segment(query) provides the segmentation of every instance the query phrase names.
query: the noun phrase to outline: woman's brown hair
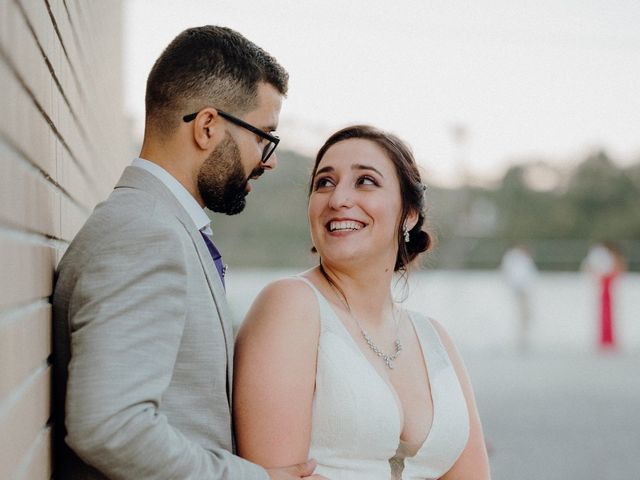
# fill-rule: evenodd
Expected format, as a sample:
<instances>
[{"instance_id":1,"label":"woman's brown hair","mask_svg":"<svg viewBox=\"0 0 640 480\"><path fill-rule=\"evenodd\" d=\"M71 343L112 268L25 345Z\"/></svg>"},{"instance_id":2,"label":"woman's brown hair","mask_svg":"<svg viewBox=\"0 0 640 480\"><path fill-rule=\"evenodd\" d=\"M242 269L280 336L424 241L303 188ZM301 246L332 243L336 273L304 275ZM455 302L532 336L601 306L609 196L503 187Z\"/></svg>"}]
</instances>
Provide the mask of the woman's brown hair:
<instances>
[{"instance_id":1,"label":"woman's brown hair","mask_svg":"<svg viewBox=\"0 0 640 480\"><path fill-rule=\"evenodd\" d=\"M330 136L318 152L313 169L309 189L309 196L313 189L313 181L320 162L329 148L339 142L351 139L363 139L371 141L382 148L394 165L399 181L402 204L402 211L397 234L398 251L393 271L406 270L407 265L421 253L429 250L433 243L432 236L425 229L425 187L423 183L413 155L408 145L394 135L368 125L354 125L342 129ZM409 231L409 241L405 243L403 227L407 216L414 211L418 213L418 220L414 227Z\"/></svg>"}]
</instances>

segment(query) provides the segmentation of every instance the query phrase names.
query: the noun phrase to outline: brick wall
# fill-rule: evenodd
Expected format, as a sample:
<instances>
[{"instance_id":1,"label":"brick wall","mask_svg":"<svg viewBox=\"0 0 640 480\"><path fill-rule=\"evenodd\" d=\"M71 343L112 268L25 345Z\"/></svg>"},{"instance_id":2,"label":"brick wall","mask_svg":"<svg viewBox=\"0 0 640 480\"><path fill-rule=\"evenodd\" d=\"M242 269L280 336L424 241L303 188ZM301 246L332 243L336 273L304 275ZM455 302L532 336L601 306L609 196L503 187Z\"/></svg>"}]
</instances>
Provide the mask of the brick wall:
<instances>
[{"instance_id":1,"label":"brick wall","mask_svg":"<svg viewBox=\"0 0 640 480\"><path fill-rule=\"evenodd\" d=\"M51 475L50 404L51 296L54 269L66 247L97 202L106 197L130 158L129 136L122 106L122 3L118 0L97 1L67 0L0 0L0 479L49 479Z\"/></svg>"}]
</instances>

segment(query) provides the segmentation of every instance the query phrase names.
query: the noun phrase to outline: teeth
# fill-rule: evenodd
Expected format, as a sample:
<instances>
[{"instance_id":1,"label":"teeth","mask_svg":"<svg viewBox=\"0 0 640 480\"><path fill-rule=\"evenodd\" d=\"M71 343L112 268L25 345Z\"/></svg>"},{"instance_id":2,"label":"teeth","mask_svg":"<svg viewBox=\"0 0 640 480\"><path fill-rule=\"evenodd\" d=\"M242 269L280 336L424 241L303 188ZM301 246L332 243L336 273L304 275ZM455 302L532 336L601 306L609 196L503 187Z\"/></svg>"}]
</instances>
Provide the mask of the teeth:
<instances>
[{"instance_id":1,"label":"teeth","mask_svg":"<svg viewBox=\"0 0 640 480\"><path fill-rule=\"evenodd\" d=\"M348 230L352 231L359 230L364 226L360 222L350 221L332 221L329 225L329 229L331 232L336 231L341 231Z\"/></svg>"}]
</instances>

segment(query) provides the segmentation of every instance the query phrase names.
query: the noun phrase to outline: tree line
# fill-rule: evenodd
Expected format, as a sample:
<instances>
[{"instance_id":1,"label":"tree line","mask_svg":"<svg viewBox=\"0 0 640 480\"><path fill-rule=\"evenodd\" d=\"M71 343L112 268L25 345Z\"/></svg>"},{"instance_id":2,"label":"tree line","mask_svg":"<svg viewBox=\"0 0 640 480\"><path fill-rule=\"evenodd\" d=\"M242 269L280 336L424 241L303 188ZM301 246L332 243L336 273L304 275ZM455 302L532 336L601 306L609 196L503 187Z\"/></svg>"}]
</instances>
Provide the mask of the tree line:
<instances>
[{"instance_id":1,"label":"tree line","mask_svg":"<svg viewBox=\"0 0 640 480\"><path fill-rule=\"evenodd\" d=\"M539 268L553 270L576 270L592 244L602 241L612 241L620 247L631 270L640 270L640 160L631 166L621 167L603 151L589 155L569 170L563 171L541 161L512 165L496 185L447 188L428 185L427 201L430 226L437 238L436 248L423 260L428 268L496 268L505 250L515 244L527 244ZM291 152L279 152L279 168L274 172L267 172L254 186L245 211L238 217L213 216L214 233L227 262L237 267L303 268L313 265L318 261L310 251L311 246L306 217L308 180L312 162L310 158Z\"/></svg>"}]
</instances>

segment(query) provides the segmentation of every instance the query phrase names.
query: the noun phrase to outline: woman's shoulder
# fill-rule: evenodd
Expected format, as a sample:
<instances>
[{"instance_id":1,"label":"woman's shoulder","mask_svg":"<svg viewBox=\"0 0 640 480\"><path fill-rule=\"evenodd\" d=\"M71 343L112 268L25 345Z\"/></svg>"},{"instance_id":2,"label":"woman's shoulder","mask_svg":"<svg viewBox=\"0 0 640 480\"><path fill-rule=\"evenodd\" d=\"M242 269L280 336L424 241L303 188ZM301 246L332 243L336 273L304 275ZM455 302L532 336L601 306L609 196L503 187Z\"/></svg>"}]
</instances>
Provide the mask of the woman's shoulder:
<instances>
[{"instance_id":1,"label":"woman's shoulder","mask_svg":"<svg viewBox=\"0 0 640 480\"><path fill-rule=\"evenodd\" d=\"M305 281L298 277L287 277L272 282L266 285L258 295L252 305L243 323L243 328L265 328L283 330L290 332L308 328L310 322L317 323L319 318L319 309L313 290Z\"/></svg>"},{"instance_id":2,"label":"woman's shoulder","mask_svg":"<svg viewBox=\"0 0 640 480\"><path fill-rule=\"evenodd\" d=\"M297 275L279 279L271 282L264 287L259 294L256 301L270 303L274 302L277 304L282 303L286 303L289 308L308 308L316 296L311 283L301 275Z\"/></svg>"}]
</instances>

